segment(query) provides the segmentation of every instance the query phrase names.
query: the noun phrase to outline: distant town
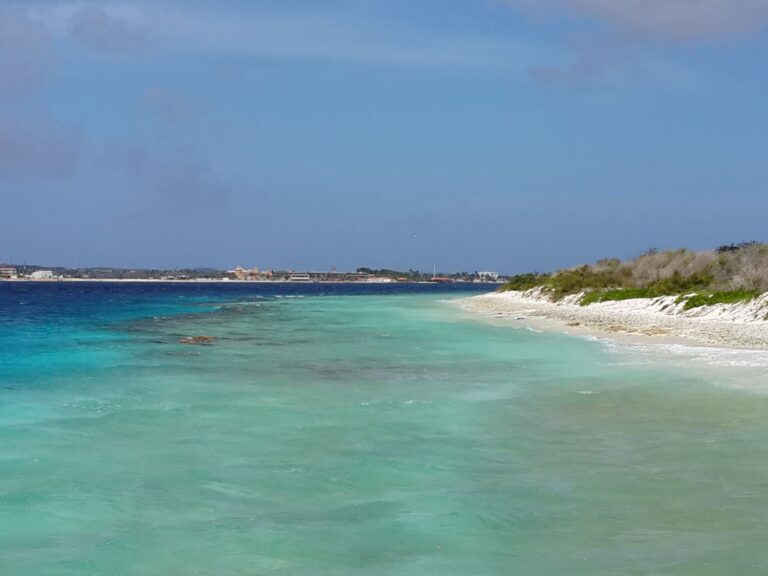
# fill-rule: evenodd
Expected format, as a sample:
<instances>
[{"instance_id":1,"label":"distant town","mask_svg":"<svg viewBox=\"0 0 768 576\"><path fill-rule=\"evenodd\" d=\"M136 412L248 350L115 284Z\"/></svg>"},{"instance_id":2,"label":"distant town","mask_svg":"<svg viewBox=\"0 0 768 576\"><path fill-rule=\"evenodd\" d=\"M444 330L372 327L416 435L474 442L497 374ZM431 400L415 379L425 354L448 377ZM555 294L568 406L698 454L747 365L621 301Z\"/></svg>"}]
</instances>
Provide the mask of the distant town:
<instances>
[{"instance_id":1,"label":"distant town","mask_svg":"<svg viewBox=\"0 0 768 576\"><path fill-rule=\"evenodd\" d=\"M129 269L105 267L83 268L49 267L30 265L0 264L0 280L11 281L147 281L184 282L188 281L257 282L353 282L382 283L398 282L435 283L503 283L507 278L493 271L483 271L452 273L426 273L415 270L401 271L385 269L359 268L355 272L322 271L262 270L256 267L248 268L238 266L230 270L220 270L209 268L181 269L175 270L145 269Z\"/></svg>"}]
</instances>

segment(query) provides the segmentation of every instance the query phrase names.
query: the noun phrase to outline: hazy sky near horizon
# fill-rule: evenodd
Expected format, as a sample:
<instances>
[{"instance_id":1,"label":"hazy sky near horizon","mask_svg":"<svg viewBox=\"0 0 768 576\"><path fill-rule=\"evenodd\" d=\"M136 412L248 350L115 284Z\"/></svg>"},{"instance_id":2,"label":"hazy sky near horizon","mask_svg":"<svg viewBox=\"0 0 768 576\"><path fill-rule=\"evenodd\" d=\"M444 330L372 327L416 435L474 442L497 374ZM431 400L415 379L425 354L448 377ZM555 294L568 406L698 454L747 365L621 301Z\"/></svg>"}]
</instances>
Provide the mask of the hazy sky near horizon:
<instances>
[{"instance_id":1,"label":"hazy sky near horizon","mask_svg":"<svg viewBox=\"0 0 768 576\"><path fill-rule=\"evenodd\" d=\"M0 1L0 261L80 266L173 267L197 266L314 269L370 267L504 271L547 270L608 257L631 257L651 247L704 247L765 237L768 202L768 1L764 0L279 0Z\"/></svg>"}]
</instances>

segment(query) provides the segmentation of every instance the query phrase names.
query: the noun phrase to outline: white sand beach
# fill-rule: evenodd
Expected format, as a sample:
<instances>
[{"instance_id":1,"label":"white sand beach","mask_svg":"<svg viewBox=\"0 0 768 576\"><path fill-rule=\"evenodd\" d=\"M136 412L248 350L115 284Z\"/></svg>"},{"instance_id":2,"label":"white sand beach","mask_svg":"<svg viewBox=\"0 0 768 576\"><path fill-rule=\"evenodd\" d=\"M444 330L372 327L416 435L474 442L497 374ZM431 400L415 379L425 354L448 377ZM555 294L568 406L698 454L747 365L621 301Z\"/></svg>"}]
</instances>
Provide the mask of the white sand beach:
<instances>
[{"instance_id":1,"label":"white sand beach","mask_svg":"<svg viewBox=\"0 0 768 576\"><path fill-rule=\"evenodd\" d=\"M618 339L644 337L652 337L653 341L681 342L737 348L768 349L768 293L750 302L734 304L721 304L684 310L682 303L677 305L675 296L596 303L585 307L578 304L582 294L567 297L555 303L540 288L523 292L514 291L485 294L461 300L462 307L467 311L510 320L520 325L543 330L563 331L583 335L610 336Z\"/></svg>"}]
</instances>

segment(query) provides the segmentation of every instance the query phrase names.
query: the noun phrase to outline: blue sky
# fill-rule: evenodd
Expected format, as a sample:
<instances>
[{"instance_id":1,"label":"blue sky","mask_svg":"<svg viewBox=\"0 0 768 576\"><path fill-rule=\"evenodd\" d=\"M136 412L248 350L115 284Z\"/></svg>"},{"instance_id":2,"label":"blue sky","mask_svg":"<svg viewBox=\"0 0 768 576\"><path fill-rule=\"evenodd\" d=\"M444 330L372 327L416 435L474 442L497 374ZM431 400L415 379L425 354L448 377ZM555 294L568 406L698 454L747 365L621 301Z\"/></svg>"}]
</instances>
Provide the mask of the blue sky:
<instances>
[{"instance_id":1,"label":"blue sky","mask_svg":"<svg viewBox=\"0 0 768 576\"><path fill-rule=\"evenodd\" d=\"M360 266L454 270L548 270L609 257L631 257L651 247L706 247L764 237L768 181L765 140L768 129L768 4L763 0L463 0L250 1L156 0L111 2L3 0L0 13L0 261L137 267L234 266L305 269L352 269Z\"/></svg>"}]
</instances>

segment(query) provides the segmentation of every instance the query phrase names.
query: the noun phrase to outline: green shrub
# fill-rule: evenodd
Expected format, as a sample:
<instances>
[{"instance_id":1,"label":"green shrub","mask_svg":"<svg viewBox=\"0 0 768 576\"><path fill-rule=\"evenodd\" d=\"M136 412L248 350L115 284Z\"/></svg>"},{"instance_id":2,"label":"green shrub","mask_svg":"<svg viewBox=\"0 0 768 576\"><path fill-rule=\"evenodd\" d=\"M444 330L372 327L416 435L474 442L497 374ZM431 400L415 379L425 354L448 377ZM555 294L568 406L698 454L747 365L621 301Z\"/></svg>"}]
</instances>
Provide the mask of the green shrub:
<instances>
[{"instance_id":1,"label":"green shrub","mask_svg":"<svg viewBox=\"0 0 768 576\"><path fill-rule=\"evenodd\" d=\"M691 307L719 303L722 298L736 299L722 302L742 301L753 297L751 290L768 291L768 244L743 243L708 253L683 250L659 252L651 251L633 260L623 262L616 259L603 259L594 264L545 274L533 273L514 276L499 289L522 291L538 287L545 288L555 300L569 295L586 292L581 301L585 305L601 301L678 295L677 304L686 303ZM699 294L705 296L694 298L689 294Z\"/></svg>"},{"instance_id":2,"label":"green shrub","mask_svg":"<svg viewBox=\"0 0 768 576\"><path fill-rule=\"evenodd\" d=\"M726 291L716 292L708 295L702 294L696 294L690 297L685 300L684 311L703 306L709 306L719 304L729 304L750 301L756 298L761 294L757 291L739 290L735 291Z\"/></svg>"},{"instance_id":3,"label":"green shrub","mask_svg":"<svg viewBox=\"0 0 768 576\"><path fill-rule=\"evenodd\" d=\"M702 290L707 290L712 284L714 279L711 273L707 272L701 272L692 274L688 276L683 276L677 270L669 277L658 281L648 286L655 296L678 294Z\"/></svg>"},{"instance_id":4,"label":"green shrub","mask_svg":"<svg viewBox=\"0 0 768 576\"><path fill-rule=\"evenodd\" d=\"M693 308L704 306L708 304L709 298L708 296L700 294L696 294L684 299L685 301L684 310L689 310Z\"/></svg>"},{"instance_id":5,"label":"green shrub","mask_svg":"<svg viewBox=\"0 0 768 576\"><path fill-rule=\"evenodd\" d=\"M584 295L580 301L581 306L585 306L593 303L609 301L621 301L630 299L655 297L648 288L623 288L621 289L599 290L591 291Z\"/></svg>"},{"instance_id":6,"label":"green shrub","mask_svg":"<svg viewBox=\"0 0 768 576\"><path fill-rule=\"evenodd\" d=\"M556 298L558 298L590 289L604 289L622 287L630 287L631 273L628 269L621 267L612 267L608 269L597 270L589 266L583 266L575 269L561 271L550 277L549 284Z\"/></svg>"},{"instance_id":7,"label":"green shrub","mask_svg":"<svg viewBox=\"0 0 768 576\"><path fill-rule=\"evenodd\" d=\"M502 291L524 291L545 285L550 277L548 274L530 273L517 275L512 277L497 290Z\"/></svg>"}]
</instances>

